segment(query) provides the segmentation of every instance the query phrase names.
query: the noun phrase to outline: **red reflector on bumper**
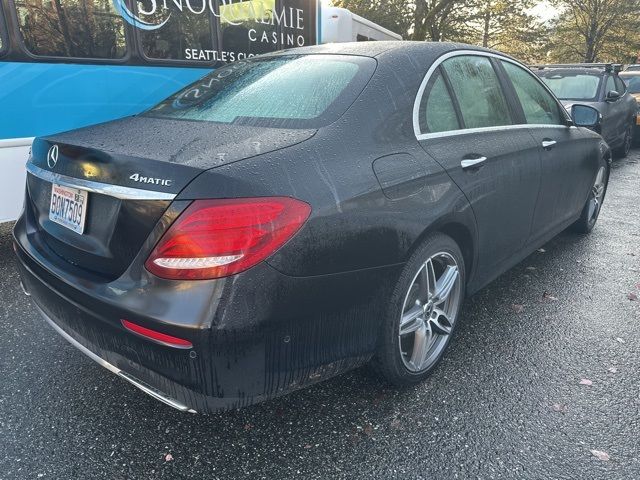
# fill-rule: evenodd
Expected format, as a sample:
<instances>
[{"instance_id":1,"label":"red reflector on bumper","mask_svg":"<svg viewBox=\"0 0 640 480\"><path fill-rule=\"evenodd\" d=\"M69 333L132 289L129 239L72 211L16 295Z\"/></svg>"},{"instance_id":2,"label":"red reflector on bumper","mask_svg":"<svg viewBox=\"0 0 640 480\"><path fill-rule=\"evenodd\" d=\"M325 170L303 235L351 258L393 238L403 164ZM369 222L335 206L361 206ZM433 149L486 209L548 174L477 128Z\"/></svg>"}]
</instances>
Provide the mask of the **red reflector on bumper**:
<instances>
[{"instance_id":1,"label":"red reflector on bumper","mask_svg":"<svg viewBox=\"0 0 640 480\"><path fill-rule=\"evenodd\" d=\"M184 349L189 349L193 347L192 343L187 340L182 339L140 326L122 318L121 322L124 327L128 330L148 340L170 347Z\"/></svg>"}]
</instances>

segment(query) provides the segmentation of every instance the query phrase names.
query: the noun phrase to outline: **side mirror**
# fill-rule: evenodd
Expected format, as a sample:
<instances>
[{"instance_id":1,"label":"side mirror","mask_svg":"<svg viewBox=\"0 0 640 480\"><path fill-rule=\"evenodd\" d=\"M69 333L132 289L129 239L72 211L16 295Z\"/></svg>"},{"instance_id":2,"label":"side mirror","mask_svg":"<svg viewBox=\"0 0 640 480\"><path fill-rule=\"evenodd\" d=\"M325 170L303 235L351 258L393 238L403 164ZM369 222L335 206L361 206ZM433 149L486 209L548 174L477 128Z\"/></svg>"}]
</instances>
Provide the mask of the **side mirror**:
<instances>
[{"instance_id":1,"label":"side mirror","mask_svg":"<svg viewBox=\"0 0 640 480\"><path fill-rule=\"evenodd\" d=\"M606 101L610 102L614 102L620 99L621 95L620 93L614 90L610 91L609 91L606 96Z\"/></svg>"},{"instance_id":2,"label":"side mirror","mask_svg":"<svg viewBox=\"0 0 640 480\"><path fill-rule=\"evenodd\" d=\"M571 108L571 116L575 126L585 127L594 129L600 126L602 116L596 108L587 105L575 104Z\"/></svg>"}]
</instances>

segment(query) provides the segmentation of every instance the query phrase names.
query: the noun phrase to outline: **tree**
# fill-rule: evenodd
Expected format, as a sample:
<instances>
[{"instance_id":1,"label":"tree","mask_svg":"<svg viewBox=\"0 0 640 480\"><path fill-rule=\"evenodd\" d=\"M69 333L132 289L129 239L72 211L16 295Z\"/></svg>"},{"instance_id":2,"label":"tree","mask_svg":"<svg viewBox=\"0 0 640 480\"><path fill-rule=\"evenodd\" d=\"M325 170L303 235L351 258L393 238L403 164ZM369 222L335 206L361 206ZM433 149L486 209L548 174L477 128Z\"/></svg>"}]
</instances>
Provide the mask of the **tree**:
<instances>
[{"instance_id":1,"label":"tree","mask_svg":"<svg viewBox=\"0 0 640 480\"><path fill-rule=\"evenodd\" d=\"M407 38L411 23L411 8L407 0L334 0L334 6L345 8L352 12L376 23L396 33L402 34L403 38Z\"/></svg>"},{"instance_id":2,"label":"tree","mask_svg":"<svg viewBox=\"0 0 640 480\"><path fill-rule=\"evenodd\" d=\"M553 0L560 13L554 24L554 33L550 47L550 57L557 61L578 61L583 62L614 61L627 62L636 58L640 45L640 0Z\"/></svg>"},{"instance_id":3,"label":"tree","mask_svg":"<svg viewBox=\"0 0 640 480\"><path fill-rule=\"evenodd\" d=\"M548 39L548 30L542 22L529 11L535 4L536 0L473 0L460 9L457 14L460 19L457 31L449 39L462 41L475 44L509 53L523 60L528 61L536 60L542 56Z\"/></svg>"}]
</instances>

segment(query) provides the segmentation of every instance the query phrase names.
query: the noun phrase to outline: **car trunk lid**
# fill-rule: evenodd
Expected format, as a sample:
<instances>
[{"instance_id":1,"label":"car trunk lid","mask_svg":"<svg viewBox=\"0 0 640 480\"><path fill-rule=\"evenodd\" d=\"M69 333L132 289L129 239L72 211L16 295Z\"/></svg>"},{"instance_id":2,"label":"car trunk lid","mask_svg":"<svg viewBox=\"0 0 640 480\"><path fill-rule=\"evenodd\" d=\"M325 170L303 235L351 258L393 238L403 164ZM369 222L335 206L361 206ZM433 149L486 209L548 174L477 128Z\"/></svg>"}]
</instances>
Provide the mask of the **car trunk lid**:
<instances>
[{"instance_id":1,"label":"car trunk lid","mask_svg":"<svg viewBox=\"0 0 640 480\"><path fill-rule=\"evenodd\" d=\"M199 174L210 168L289 146L309 138L315 132L306 130L294 131L257 127L237 127L200 122L190 122L135 117L35 140L28 166L26 209L33 235L38 237L36 242L64 261L110 280L118 277L126 270L176 195ZM49 218L53 184L88 191L84 230L81 235ZM215 198L215 186L210 194Z\"/></svg>"}]
</instances>

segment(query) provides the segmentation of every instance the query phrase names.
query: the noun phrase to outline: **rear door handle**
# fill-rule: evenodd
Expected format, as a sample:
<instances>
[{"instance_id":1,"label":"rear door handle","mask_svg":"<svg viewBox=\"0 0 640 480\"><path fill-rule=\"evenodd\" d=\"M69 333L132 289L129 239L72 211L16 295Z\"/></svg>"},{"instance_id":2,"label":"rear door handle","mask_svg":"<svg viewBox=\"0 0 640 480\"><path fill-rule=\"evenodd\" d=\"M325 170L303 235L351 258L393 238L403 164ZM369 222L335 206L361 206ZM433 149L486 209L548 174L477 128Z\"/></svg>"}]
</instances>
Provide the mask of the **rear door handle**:
<instances>
[{"instance_id":1,"label":"rear door handle","mask_svg":"<svg viewBox=\"0 0 640 480\"><path fill-rule=\"evenodd\" d=\"M545 150L549 150L553 148L557 143L555 140L543 140L542 142L542 146Z\"/></svg>"},{"instance_id":2,"label":"rear door handle","mask_svg":"<svg viewBox=\"0 0 640 480\"><path fill-rule=\"evenodd\" d=\"M486 162L487 158L488 157L481 156L480 157L474 158L468 158L464 159L461 161L461 165L462 169L466 169L479 168Z\"/></svg>"}]
</instances>

